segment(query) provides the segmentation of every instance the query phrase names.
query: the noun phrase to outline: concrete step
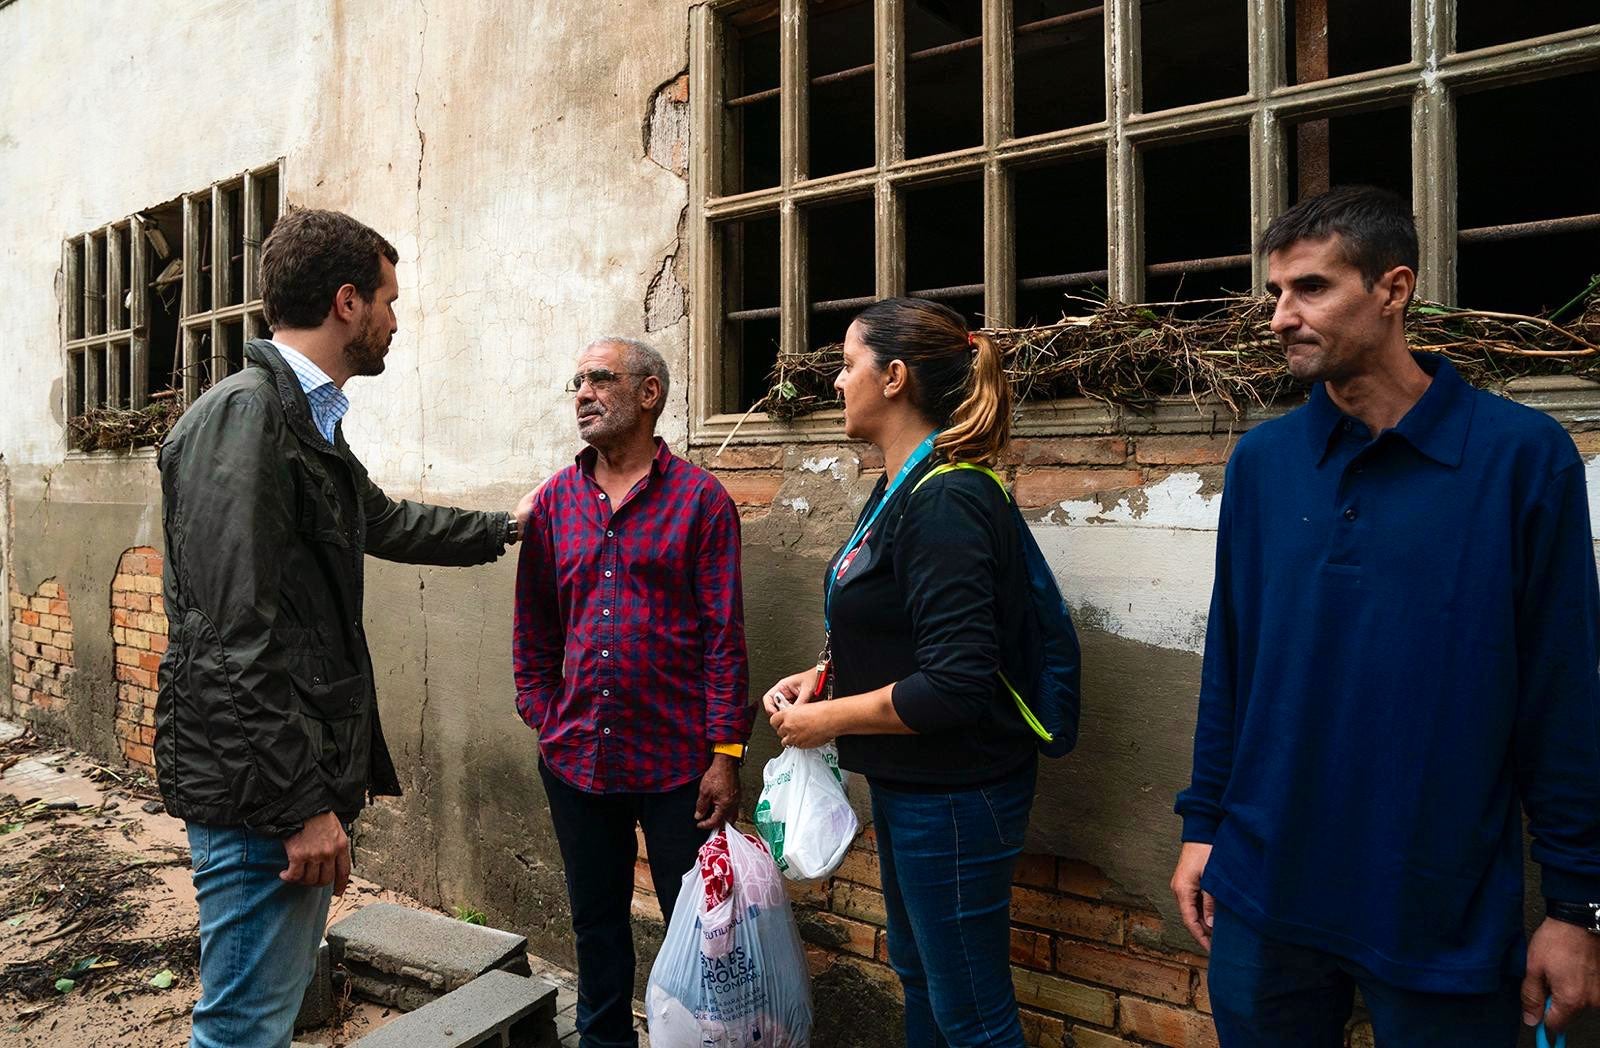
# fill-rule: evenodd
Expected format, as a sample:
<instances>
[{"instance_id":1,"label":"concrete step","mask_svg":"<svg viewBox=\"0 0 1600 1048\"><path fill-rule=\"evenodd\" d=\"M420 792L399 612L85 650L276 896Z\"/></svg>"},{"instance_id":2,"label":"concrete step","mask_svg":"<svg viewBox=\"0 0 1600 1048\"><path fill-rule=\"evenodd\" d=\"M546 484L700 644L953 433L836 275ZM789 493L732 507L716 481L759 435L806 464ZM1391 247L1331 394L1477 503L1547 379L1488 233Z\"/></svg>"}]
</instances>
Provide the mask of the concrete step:
<instances>
[{"instance_id":1,"label":"concrete step","mask_svg":"<svg viewBox=\"0 0 1600 1048\"><path fill-rule=\"evenodd\" d=\"M408 1011L417 1009L467 984L485 972L501 970L527 976L526 937L390 903L374 903L335 923L326 933L334 964L343 967L354 994Z\"/></svg>"},{"instance_id":2,"label":"concrete step","mask_svg":"<svg viewBox=\"0 0 1600 1048\"><path fill-rule=\"evenodd\" d=\"M389 1023L355 1042L350 1048L544 1048L558 1048L555 1019L557 989L542 981L502 971L490 971L432 1002Z\"/></svg>"}]
</instances>

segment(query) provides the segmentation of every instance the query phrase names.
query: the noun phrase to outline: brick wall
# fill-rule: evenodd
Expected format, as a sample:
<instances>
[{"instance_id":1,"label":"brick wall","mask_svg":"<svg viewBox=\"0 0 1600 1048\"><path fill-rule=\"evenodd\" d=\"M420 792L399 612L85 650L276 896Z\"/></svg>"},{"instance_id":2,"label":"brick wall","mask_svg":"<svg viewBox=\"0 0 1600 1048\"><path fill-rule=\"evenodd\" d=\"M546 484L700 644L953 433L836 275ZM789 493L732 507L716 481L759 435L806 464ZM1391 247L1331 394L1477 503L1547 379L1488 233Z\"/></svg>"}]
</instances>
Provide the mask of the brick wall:
<instances>
[{"instance_id":1,"label":"brick wall","mask_svg":"<svg viewBox=\"0 0 1600 1048\"><path fill-rule=\"evenodd\" d=\"M14 670L11 694L11 715L26 720L30 711L47 712L60 711L66 704L66 686L74 671L73 627L67 593L63 584L51 578L41 583L36 593L24 596L13 583L8 596L11 613L11 662Z\"/></svg>"},{"instance_id":2,"label":"brick wall","mask_svg":"<svg viewBox=\"0 0 1600 1048\"><path fill-rule=\"evenodd\" d=\"M1023 509L1041 509L1064 501L1090 498L1099 493L1128 489L1158 482L1174 472L1196 472L1220 480L1221 470L1238 437L1225 432L1214 435L1172 435L1029 438L1013 440L998 466ZM699 460L716 474L746 517L765 513L785 482L784 449L779 445L730 448L718 456L704 455ZM859 445L853 449L866 471L883 469L882 455L875 448Z\"/></svg>"},{"instance_id":3,"label":"brick wall","mask_svg":"<svg viewBox=\"0 0 1600 1048\"><path fill-rule=\"evenodd\" d=\"M162 591L163 558L155 549L137 546L123 553L112 584L111 601L112 636L117 688L115 727L120 748L128 762L154 775L153 753L157 676L160 660L167 647L167 628Z\"/></svg>"}]
</instances>

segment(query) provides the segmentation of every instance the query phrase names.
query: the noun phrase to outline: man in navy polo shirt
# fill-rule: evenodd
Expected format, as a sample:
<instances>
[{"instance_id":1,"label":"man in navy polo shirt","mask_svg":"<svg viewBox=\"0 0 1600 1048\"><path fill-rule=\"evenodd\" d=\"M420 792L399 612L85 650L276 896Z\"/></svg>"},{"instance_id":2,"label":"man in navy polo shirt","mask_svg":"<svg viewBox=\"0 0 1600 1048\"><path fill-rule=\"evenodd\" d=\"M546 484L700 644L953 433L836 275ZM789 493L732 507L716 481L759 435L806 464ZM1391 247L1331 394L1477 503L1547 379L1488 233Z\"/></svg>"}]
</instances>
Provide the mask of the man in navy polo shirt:
<instances>
[{"instance_id":1,"label":"man in navy polo shirt","mask_svg":"<svg viewBox=\"0 0 1600 1048\"><path fill-rule=\"evenodd\" d=\"M1208 985L1223 1046L1338 1046L1359 986L1380 1046L1510 1046L1554 998L1546 1020L1557 1031L1600 999L1600 646L1600 608L1583 465L1570 437L1549 416L1468 386L1443 358L1408 351L1403 328L1419 254L1413 220L1399 198L1374 188L1340 188L1297 205L1270 224L1261 244L1277 304L1273 322L1293 377L1313 384L1308 404L1246 433L1227 466L1190 787L1177 798L1185 843L1171 884L1189 930L1211 953ZM1549 913L1529 943L1523 936L1523 809Z\"/></svg>"}]
</instances>

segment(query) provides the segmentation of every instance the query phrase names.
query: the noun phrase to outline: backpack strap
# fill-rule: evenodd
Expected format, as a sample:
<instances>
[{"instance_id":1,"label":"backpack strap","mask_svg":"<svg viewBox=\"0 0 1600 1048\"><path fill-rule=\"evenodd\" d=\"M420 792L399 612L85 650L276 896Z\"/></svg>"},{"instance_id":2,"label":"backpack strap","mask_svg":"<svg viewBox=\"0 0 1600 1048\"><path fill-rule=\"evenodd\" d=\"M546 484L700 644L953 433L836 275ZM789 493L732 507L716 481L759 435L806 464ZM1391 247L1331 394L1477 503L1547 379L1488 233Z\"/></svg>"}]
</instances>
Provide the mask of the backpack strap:
<instances>
[{"instance_id":1,"label":"backpack strap","mask_svg":"<svg viewBox=\"0 0 1600 1048\"><path fill-rule=\"evenodd\" d=\"M983 473L996 483L1009 502L1011 498L1009 491L1001 477L988 467L968 462L960 463L943 463L928 471L917 483L912 490L913 494L925 483L937 476L957 470L973 470Z\"/></svg>"},{"instance_id":2,"label":"backpack strap","mask_svg":"<svg viewBox=\"0 0 1600 1048\"><path fill-rule=\"evenodd\" d=\"M1010 493L1001 477L988 467L968 462L956 463L943 463L928 471L912 489L912 495L925 483L934 477L957 470L973 470L983 473L997 484L1008 502L1012 501ZM1053 742L1053 734L1042 724L1004 672L1000 671L998 676L1013 699L1025 723L1044 742Z\"/></svg>"}]
</instances>

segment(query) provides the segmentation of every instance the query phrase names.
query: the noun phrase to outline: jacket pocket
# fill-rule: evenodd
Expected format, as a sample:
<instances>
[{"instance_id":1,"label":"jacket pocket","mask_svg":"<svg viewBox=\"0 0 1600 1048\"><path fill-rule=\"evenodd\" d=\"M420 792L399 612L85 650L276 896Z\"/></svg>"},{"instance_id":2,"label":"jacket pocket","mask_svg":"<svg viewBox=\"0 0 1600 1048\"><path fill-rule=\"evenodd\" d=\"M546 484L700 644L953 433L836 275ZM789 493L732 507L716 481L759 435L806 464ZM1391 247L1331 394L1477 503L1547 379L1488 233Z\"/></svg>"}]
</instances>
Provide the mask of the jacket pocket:
<instances>
[{"instance_id":1,"label":"jacket pocket","mask_svg":"<svg viewBox=\"0 0 1600 1048\"><path fill-rule=\"evenodd\" d=\"M356 675L338 681L298 685L302 700L310 715L325 721L340 720L356 716L364 710L367 682L364 676Z\"/></svg>"}]
</instances>

